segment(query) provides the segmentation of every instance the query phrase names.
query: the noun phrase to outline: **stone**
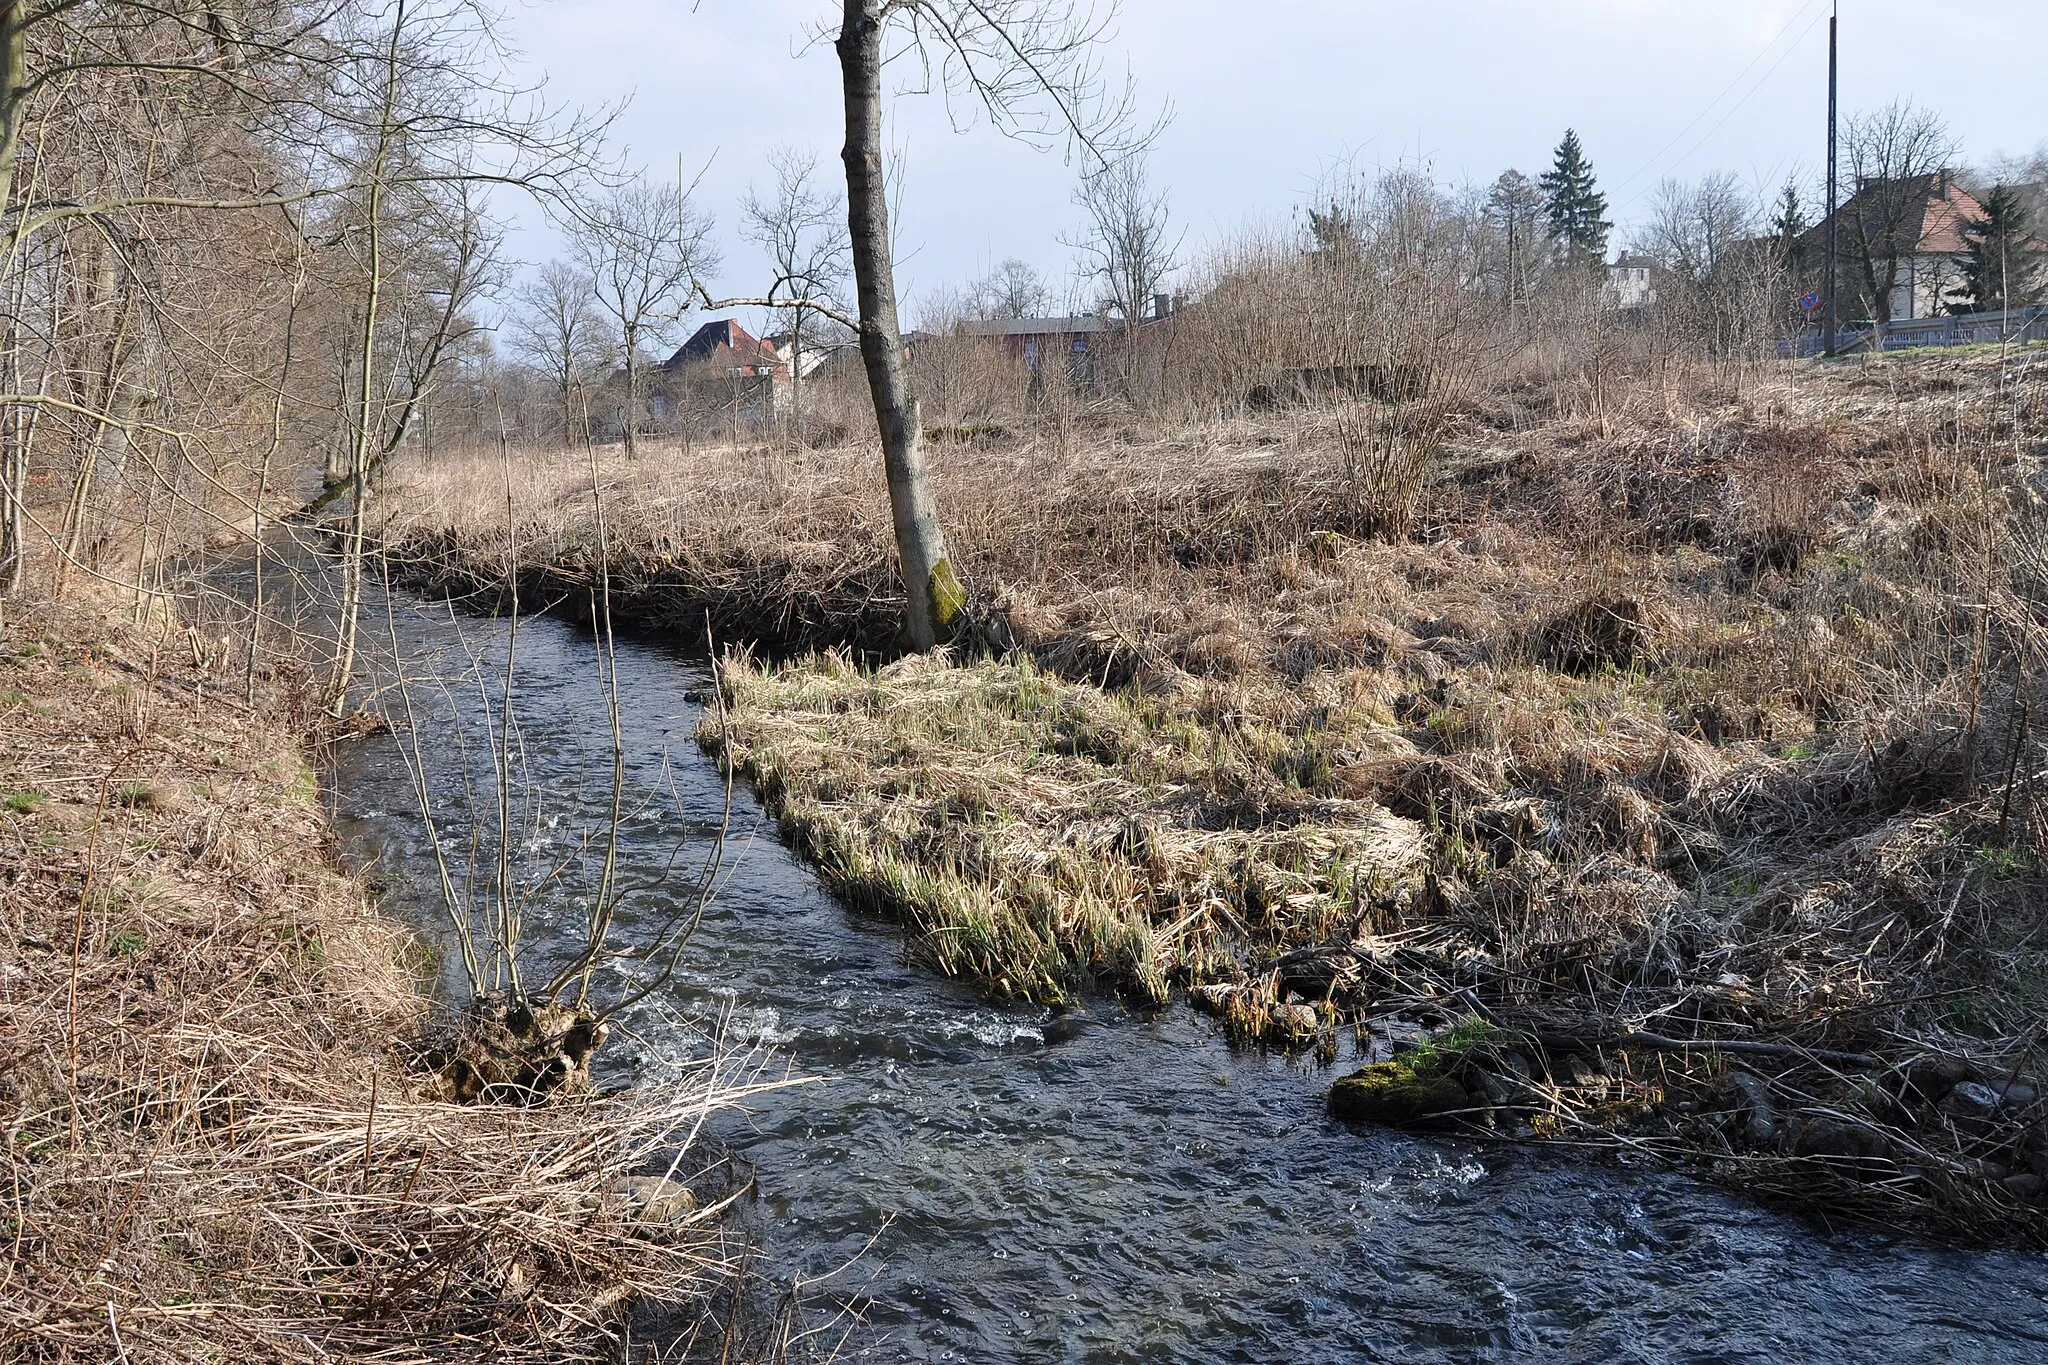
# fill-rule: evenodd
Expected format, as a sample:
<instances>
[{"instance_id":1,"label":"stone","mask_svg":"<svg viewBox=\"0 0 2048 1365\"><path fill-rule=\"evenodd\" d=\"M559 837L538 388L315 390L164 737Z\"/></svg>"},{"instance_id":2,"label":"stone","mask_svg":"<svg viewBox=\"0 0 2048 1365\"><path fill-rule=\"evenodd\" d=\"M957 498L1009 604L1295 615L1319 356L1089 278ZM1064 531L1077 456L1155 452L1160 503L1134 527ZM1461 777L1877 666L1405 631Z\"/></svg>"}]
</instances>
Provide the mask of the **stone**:
<instances>
[{"instance_id":1,"label":"stone","mask_svg":"<svg viewBox=\"0 0 2048 1365\"><path fill-rule=\"evenodd\" d=\"M1968 1079L1970 1075L1970 1067L1959 1058L1936 1056L1915 1061L1908 1070L1906 1078L1908 1086L1926 1100L1940 1100L1958 1083Z\"/></svg>"},{"instance_id":2,"label":"stone","mask_svg":"<svg viewBox=\"0 0 2048 1365\"><path fill-rule=\"evenodd\" d=\"M1451 1121L1457 1115L1473 1107L1465 1088L1449 1077L1421 1075L1398 1061L1374 1063L1333 1084L1329 1097L1329 1110L1335 1117L1396 1127L1436 1127Z\"/></svg>"},{"instance_id":3,"label":"stone","mask_svg":"<svg viewBox=\"0 0 2048 1365\"><path fill-rule=\"evenodd\" d=\"M1746 1072L1732 1071L1726 1079L1737 1095L1736 1111L1745 1118L1742 1134L1747 1141L1758 1147L1773 1146L1779 1135L1778 1119L1766 1085L1761 1079Z\"/></svg>"},{"instance_id":4,"label":"stone","mask_svg":"<svg viewBox=\"0 0 2048 1365\"><path fill-rule=\"evenodd\" d=\"M1999 1095L1987 1086L1973 1081L1961 1081L1954 1085L1937 1106L1945 1113L1957 1118L1974 1119L1989 1119L2001 1107Z\"/></svg>"},{"instance_id":5,"label":"stone","mask_svg":"<svg viewBox=\"0 0 2048 1365\"><path fill-rule=\"evenodd\" d=\"M1854 1084L1848 1096L1852 1104L1878 1121L1900 1127L1911 1126L1912 1116L1895 1096L1875 1081L1866 1079Z\"/></svg>"},{"instance_id":6,"label":"stone","mask_svg":"<svg viewBox=\"0 0 2048 1365\"><path fill-rule=\"evenodd\" d=\"M683 1183L663 1177L636 1176L620 1178L611 1188L626 1201L642 1223L659 1226L673 1226L685 1222L699 1210L695 1195Z\"/></svg>"},{"instance_id":7,"label":"stone","mask_svg":"<svg viewBox=\"0 0 2048 1365\"><path fill-rule=\"evenodd\" d=\"M2022 1199L2033 1200L2039 1198L2048 1187L2048 1181L2039 1175L2031 1173L2023 1173L2008 1176L1999 1183L2006 1192Z\"/></svg>"},{"instance_id":8,"label":"stone","mask_svg":"<svg viewBox=\"0 0 2048 1365\"><path fill-rule=\"evenodd\" d=\"M1892 1157L1891 1145L1880 1134L1864 1125L1845 1123L1831 1119L1817 1118L1807 1122L1800 1127L1793 1142L1793 1155L1837 1160L1875 1161Z\"/></svg>"},{"instance_id":9,"label":"stone","mask_svg":"<svg viewBox=\"0 0 2048 1365\"><path fill-rule=\"evenodd\" d=\"M1522 1087L1507 1076L1491 1072L1481 1072L1478 1077L1478 1088L1490 1105L1503 1108L1512 1106L1522 1095Z\"/></svg>"},{"instance_id":10,"label":"stone","mask_svg":"<svg viewBox=\"0 0 2048 1365\"><path fill-rule=\"evenodd\" d=\"M2003 1106L2016 1109L2025 1108L2035 1103L2039 1096L2038 1088L2032 1083L2022 1080L1990 1082L1989 1087L1999 1098Z\"/></svg>"}]
</instances>

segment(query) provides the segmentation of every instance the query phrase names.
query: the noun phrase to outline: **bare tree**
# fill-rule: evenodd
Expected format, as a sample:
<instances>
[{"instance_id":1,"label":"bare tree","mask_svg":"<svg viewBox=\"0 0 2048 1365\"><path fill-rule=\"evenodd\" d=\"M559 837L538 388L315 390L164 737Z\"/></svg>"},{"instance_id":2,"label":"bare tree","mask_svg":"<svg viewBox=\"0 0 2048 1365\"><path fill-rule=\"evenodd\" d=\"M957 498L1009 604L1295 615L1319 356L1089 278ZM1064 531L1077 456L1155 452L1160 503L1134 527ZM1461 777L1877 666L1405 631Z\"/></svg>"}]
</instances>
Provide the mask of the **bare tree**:
<instances>
[{"instance_id":1,"label":"bare tree","mask_svg":"<svg viewBox=\"0 0 2048 1365\"><path fill-rule=\"evenodd\" d=\"M1007 258L970 287L969 297L973 311L985 318L1013 320L1043 315L1051 306L1051 292L1043 276L1034 266L1018 258Z\"/></svg>"},{"instance_id":2,"label":"bare tree","mask_svg":"<svg viewBox=\"0 0 2048 1365\"><path fill-rule=\"evenodd\" d=\"M341 715L355 668L366 549L365 528L373 479L415 430L446 365L478 330L471 311L494 271L498 235L483 213L479 188L459 171L469 152L459 131L445 146L420 133L431 120L450 118L444 81L412 64L414 55L433 41L428 10L411 10L402 0L390 10L381 54L370 48L346 66L354 102L340 111L341 159L354 190L340 197L329 227L354 323L339 361L339 379L346 394L344 436L326 470L327 488L308 510L347 498L341 538L341 607L335 663L328 683L330 710Z\"/></svg>"},{"instance_id":3,"label":"bare tree","mask_svg":"<svg viewBox=\"0 0 2048 1365\"><path fill-rule=\"evenodd\" d=\"M1127 337L1142 323L1162 281L1177 268L1181 238L1173 230L1167 192L1150 187L1146 158L1141 152L1112 161L1084 178L1074 200L1087 217L1080 234L1065 242L1079 254L1080 272L1119 317Z\"/></svg>"},{"instance_id":4,"label":"bare tree","mask_svg":"<svg viewBox=\"0 0 2048 1365\"><path fill-rule=\"evenodd\" d=\"M1668 178L1660 184L1653 200L1651 221L1638 246L1658 258L1666 269L1686 279L1707 283L1727 271L1734 250L1757 234L1757 209L1735 175L1726 172L1710 174L1692 185Z\"/></svg>"},{"instance_id":5,"label":"bare tree","mask_svg":"<svg viewBox=\"0 0 2048 1365\"><path fill-rule=\"evenodd\" d=\"M834 45L841 67L846 130L843 158L847 179L849 231L858 302L860 346L878 423L907 604L906 633L911 647L922 652L955 635L966 618L967 588L948 556L923 459L921 413L901 337L882 136L884 58L903 56L1010 135L1037 142L1078 139L1098 162L1129 147L1129 99L1107 101L1091 48L1115 11L1099 12L1074 0L844 0Z\"/></svg>"},{"instance_id":6,"label":"bare tree","mask_svg":"<svg viewBox=\"0 0 2048 1365\"><path fill-rule=\"evenodd\" d=\"M1670 178L1661 183L1653 199L1651 221L1636 243L1637 250L1659 262L1663 272L1657 303L1667 335L1683 331L1691 342L1718 356L1771 348L1795 327L1785 301L1792 295L1790 242L1798 236L1796 195L1783 205L1777 225L1765 224L1765 208L1732 173L1712 173L1691 184Z\"/></svg>"},{"instance_id":7,"label":"bare tree","mask_svg":"<svg viewBox=\"0 0 2048 1365\"><path fill-rule=\"evenodd\" d=\"M578 267L558 259L543 265L517 288L506 326L511 350L545 374L556 392L564 442L573 442L577 429L577 394L597 379L614 363L615 353L606 319L597 311L594 279Z\"/></svg>"},{"instance_id":8,"label":"bare tree","mask_svg":"<svg viewBox=\"0 0 2048 1365\"><path fill-rule=\"evenodd\" d=\"M571 245L578 264L594 279L596 300L612 325L622 359L625 381L621 418L627 453L636 452L636 429L640 425L645 353L641 347L665 340L687 310L692 282L717 268L710 218L690 204L685 186L655 184L640 176L606 191L590 205L572 231Z\"/></svg>"},{"instance_id":9,"label":"bare tree","mask_svg":"<svg viewBox=\"0 0 2048 1365\"><path fill-rule=\"evenodd\" d=\"M747 234L770 255L775 276L766 298L790 313L791 440L802 444L802 390L807 354L819 354L826 339L822 330L828 319L818 305L831 303L845 286L850 252L843 199L816 186L817 157L810 152L785 147L769 153L775 188L766 197L750 187L741 203Z\"/></svg>"},{"instance_id":10,"label":"bare tree","mask_svg":"<svg viewBox=\"0 0 2048 1365\"><path fill-rule=\"evenodd\" d=\"M1880 330L1892 320L1895 294L1924 241L1927 201L1958 152L1958 144L1937 114L1902 100L1850 120L1843 141L1854 190L1839 218L1842 264L1857 298Z\"/></svg>"}]
</instances>

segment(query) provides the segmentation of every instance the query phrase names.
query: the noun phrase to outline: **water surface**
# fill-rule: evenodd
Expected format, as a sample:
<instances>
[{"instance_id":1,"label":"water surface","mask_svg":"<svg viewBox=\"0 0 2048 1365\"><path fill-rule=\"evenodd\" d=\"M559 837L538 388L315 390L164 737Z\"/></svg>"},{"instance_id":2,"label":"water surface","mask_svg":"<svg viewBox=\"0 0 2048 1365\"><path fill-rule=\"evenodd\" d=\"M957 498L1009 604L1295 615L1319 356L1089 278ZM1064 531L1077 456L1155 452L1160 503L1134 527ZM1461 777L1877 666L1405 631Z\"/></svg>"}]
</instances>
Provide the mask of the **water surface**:
<instances>
[{"instance_id":1,"label":"water surface","mask_svg":"<svg viewBox=\"0 0 2048 1365\"><path fill-rule=\"evenodd\" d=\"M1329 1070L1230 1047L1185 1006L1142 1015L1100 999L1050 1027L1045 1010L994 1003L908 964L896 930L849 916L777 842L772 824L741 791L734 806L733 866L673 983L633 1013L608 1062L630 1074L642 1052L703 1045L682 1018L775 1048L796 1070L825 1080L768 1096L713 1134L751 1164L759 1185L752 1212L776 1274L813 1277L855 1260L827 1289L867 1301L856 1359L977 1362L1566 1361L2048 1361L2048 1258L1947 1252L1864 1234L1832 1236L1671 1172L1579 1163L1559 1154L1347 1129L1322 1114ZM521 846L530 867L565 856L607 807L610 762L591 638L563 622L529 619L518 628L517 747L529 787ZM650 643L619 644L630 813L620 850L622 874L656 881L671 864L692 872L722 808L723 782L692 742L704 664ZM401 602L392 617L412 688L444 849L463 866L462 818L475 794L488 798L482 718L498 704L506 625ZM332 775L337 825L354 858L383 868L395 904L432 923L430 850L408 778L388 734L351 746ZM535 901L530 919L558 951L572 940L589 883L571 875ZM629 931L660 919L684 900L680 876L635 898Z\"/></svg>"}]
</instances>

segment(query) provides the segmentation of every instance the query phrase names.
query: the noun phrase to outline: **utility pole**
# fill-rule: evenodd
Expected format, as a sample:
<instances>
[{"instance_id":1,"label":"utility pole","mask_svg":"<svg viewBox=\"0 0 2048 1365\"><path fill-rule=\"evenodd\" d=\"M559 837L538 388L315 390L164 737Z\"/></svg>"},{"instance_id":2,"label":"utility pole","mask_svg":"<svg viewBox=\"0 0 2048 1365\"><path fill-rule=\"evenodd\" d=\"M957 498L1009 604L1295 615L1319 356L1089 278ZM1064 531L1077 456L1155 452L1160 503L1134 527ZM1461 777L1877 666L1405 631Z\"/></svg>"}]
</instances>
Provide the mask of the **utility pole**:
<instances>
[{"instance_id":1,"label":"utility pole","mask_svg":"<svg viewBox=\"0 0 2048 1365\"><path fill-rule=\"evenodd\" d=\"M1824 355L1831 357L1836 354L1839 322L1838 296L1839 246L1838 201L1838 42L1839 0L1836 1L1829 25L1828 105L1826 217L1826 315L1824 335Z\"/></svg>"}]
</instances>

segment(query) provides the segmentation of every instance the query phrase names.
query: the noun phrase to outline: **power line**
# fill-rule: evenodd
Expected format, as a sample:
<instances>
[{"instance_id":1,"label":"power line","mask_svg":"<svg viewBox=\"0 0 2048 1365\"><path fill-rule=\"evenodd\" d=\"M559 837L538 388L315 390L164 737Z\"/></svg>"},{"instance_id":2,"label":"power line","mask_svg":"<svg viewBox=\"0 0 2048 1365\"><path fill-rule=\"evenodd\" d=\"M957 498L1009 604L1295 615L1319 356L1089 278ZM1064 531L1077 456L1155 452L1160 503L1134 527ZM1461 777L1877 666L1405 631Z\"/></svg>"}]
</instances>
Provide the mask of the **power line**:
<instances>
[{"instance_id":1,"label":"power line","mask_svg":"<svg viewBox=\"0 0 2048 1365\"><path fill-rule=\"evenodd\" d=\"M1808 0L1792 17L1752 58L1718 95L1711 101L1663 147L1634 172L1615 187L1616 194L1626 189L1654 167L1672 148L1676 146L1720 104L1806 15L1808 11L1819 5L1825 5L1829 0ZM1798 46L1796 40L1792 49L1788 49L1788 54ZM1717 124L1715 130L1710 130L1708 137L1721 126ZM1765 80L1772 73L1766 72ZM1802 32L1801 40L1806 36ZM1740 101L1735 108L1740 108ZM1777 70L1774 64L1772 71Z\"/></svg>"},{"instance_id":2,"label":"power line","mask_svg":"<svg viewBox=\"0 0 2048 1365\"><path fill-rule=\"evenodd\" d=\"M1756 94L1799 48L1806 38L1819 24L1826 15L1817 15L1799 37L1759 79L1737 104L1731 107L1721 120L1679 158L1680 162L1687 160L1702 147Z\"/></svg>"},{"instance_id":3,"label":"power line","mask_svg":"<svg viewBox=\"0 0 2048 1365\"><path fill-rule=\"evenodd\" d=\"M1709 142L1732 117L1744 107L1799 48L1808 36L1827 15L1824 11L1813 19L1794 41L1735 104L1728 109L1721 119L1672 164L1683 164ZM1640 202L1647 190L1638 193L1617 207L1617 213Z\"/></svg>"}]
</instances>

